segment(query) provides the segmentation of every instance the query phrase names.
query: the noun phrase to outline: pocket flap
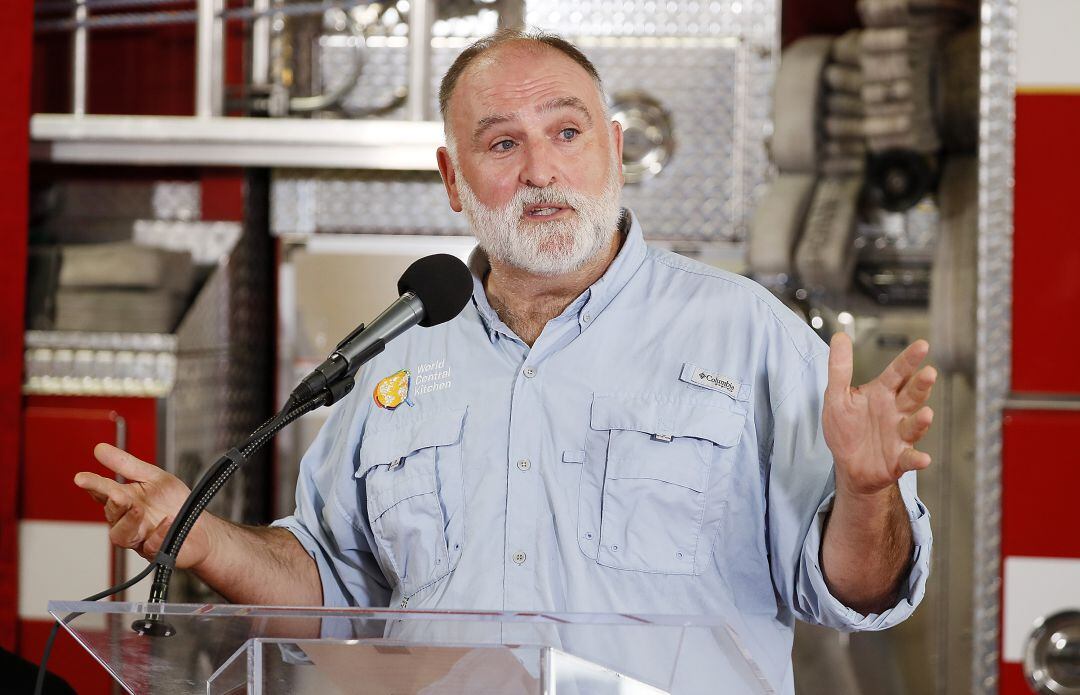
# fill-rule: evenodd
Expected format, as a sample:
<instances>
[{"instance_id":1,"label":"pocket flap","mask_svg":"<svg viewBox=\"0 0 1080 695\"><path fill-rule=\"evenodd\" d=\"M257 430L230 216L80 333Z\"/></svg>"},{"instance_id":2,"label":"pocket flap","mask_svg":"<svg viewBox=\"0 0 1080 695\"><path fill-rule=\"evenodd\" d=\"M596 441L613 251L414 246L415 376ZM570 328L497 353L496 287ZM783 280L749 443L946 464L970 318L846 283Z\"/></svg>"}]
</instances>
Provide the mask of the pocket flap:
<instances>
[{"instance_id":1,"label":"pocket flap","mask_svg":"<svg viewBox=\"0 0 1080 695\"><path fill-rule=\"evenodd\" d=\"M611 461L611 472L609 477L616 480L623 479L637 479L654 480L676 485L697 492L705 492L707 483L709 468L706 462L694 455L694 451L681 450L678 444L662 455L637 447L632 455Z\"/></svg>"},{"instance_id":2,"label":"pocket flap","mask_svg":"<svg viewBox=\"0 0 1080 695\"><path fill-rule=\"evenodd\" d=\"M459 442L467 409L463 408L429 413L420 413L389 426L365 433L358 455L359 465L354 477L360 478L373 466L390 464L426 448L451 445Z\"/></svg>"},{"instance_id":3,"label":"pocket flap","mask_svg":"<svg viewBox=\"0 0 1080 695\"><path fill-rule=\"evenodd\" d=\"M743 413L707 403L668 399L654 396L624 396L594 395L590 423L595 430L631 430L662 437L692 437L710 441L720 446L728 447L735 446L740 440L746 417Z\"/></svg>"}]
</instances>

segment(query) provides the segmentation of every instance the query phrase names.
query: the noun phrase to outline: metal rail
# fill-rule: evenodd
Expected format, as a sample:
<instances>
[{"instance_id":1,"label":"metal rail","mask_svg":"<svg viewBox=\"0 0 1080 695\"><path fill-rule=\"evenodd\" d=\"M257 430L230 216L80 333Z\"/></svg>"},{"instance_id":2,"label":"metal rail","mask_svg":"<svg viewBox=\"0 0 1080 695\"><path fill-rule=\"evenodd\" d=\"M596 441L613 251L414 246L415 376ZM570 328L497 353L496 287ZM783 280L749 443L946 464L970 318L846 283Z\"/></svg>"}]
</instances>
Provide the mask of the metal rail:
<instances>
[{"instance_id":1,"label":"metal rail","mask_svg":"<svg viewBox=\"0 0 1080 695\"><path fill-rule=\"evenodd\" d=\"M225 0L195 0L195 10L170 10L90 16L90 10L158 7L163 0L62 0L37 4L37 13L71 11L69 18L37 20L36 31L65 30L72 31L72 110L70 114L35 114L31 120L31 157L38 161L78 163L179 164L235 166L435 170L434 149L444 142L440 123L432 120L431 34L436 12L435 0L412 0L409 16L410 29L407 121L367 121L224 118L225 22L231 19L251 20L253 54L250 80L263 88L270 83L271 17L322 13L333 8L348 8L369 4L374 0L328 0L285 5L275 0L254 0L251 7L227 9ZM87 114L87 74L89 30L192 22L196 24L195 112L193 117L91 116Z\"/></svg>"},{"instance_id":2,"label":"metal rail","mask_svg":"<svg viewBox=\"0 0 1080 695\"><path fill-rule=\"evenodd\" d=\"M36 161L147 165L192 165L362 169L436 171L435 149L444 143L441 122L425 121L290 119L207 117L129 116L36 114L31 117L31 158Z\"/></svg>"}]
</instances>

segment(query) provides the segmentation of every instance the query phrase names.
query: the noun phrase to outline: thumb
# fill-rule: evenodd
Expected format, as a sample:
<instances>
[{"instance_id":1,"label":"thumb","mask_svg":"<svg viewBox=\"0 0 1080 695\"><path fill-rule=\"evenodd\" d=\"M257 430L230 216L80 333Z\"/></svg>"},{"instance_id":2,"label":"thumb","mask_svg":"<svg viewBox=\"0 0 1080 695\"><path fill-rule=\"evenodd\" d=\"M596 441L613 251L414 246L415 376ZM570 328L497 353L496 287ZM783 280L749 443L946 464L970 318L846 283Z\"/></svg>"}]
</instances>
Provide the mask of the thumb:
<instances>
[{"instance_id":1,"label":"thumb","mask_svg":"<svg viewBox=\"0 0 1080 695\"><path fill-rule=\"evenodd\" d=\"M148 560L153 560L161 548L170 527L173 522L173 517L168 517L163 520L149 533L144 542L142 548L142 555Z\"/></svg>"},{"instance_id":2,"label":"thumb","mask_svg":"<svg viewBox=\"0 0 1080 695\"><path fill-rule=\"evenodd\" d=\"M850 390L853 371L853 348L851 340L844 332L838 332L831 338L828 365L828 380L827 391L835 394L845 394Z\"/></svg>"}]
</instances>

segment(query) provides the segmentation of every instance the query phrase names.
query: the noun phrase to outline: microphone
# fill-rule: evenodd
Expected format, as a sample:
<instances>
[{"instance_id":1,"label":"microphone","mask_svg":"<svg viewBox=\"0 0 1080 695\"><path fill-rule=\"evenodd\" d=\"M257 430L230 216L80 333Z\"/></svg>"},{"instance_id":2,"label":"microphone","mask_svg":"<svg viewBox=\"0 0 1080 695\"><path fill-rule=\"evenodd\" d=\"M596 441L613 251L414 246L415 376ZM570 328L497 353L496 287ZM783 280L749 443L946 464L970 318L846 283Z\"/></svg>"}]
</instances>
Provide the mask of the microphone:
<instances>
[{"instance_id":1,"label":"microphone","mask_svg":"<svg viewBox=\"0 0 1080 695\"><path fill-rule=\"evenodd\" d=\"M457 258L447 254L434 254L420 259L411 264L400 277L397 287L401 296L368 325L361 324L344 338L326 360L301 381L291 394L284 411L287 412L292 404L305 402L324 390L329 390L328 405L340 399L352 389L354 376L360 366L383 351L386 343L415 325L429 327L443 323L456 317L466 305L472 293L473 283L469 269Z\"/></svg>"}]
</instances>

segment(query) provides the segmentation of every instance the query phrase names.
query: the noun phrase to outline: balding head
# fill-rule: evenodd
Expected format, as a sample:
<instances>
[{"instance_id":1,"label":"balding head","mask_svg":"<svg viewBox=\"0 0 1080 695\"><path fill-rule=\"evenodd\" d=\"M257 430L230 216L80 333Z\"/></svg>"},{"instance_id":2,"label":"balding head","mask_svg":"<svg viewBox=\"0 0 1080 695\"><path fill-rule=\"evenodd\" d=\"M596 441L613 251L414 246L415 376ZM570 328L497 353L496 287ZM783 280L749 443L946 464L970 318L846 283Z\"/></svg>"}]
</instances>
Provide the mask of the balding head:
<instances>
[{"instance_id":1,"label":"balding head","mask_svg":"<svg viewBox=\"0 0 1080 695\"><path fill-rule=\"evenodd\" d=\"M542 32L528 32L512 29L502 29L491 35L475 42L465 49L455 60L442 79L439 92L439 106L449 147L453 153L455 142L449 126L450 120L449 114L454 93L463 75L475 64L482 64L486 59L493 59L501 49L510 48L539 52L554 50L566 56L586 72L596 86L597 92L607 118L606 100L600 76L592 62L573 44L558 36Z\"/></svg>"}]
</instances>

